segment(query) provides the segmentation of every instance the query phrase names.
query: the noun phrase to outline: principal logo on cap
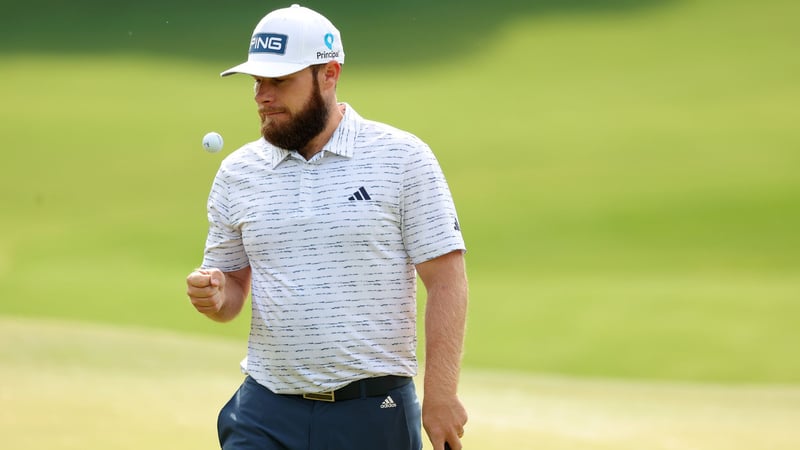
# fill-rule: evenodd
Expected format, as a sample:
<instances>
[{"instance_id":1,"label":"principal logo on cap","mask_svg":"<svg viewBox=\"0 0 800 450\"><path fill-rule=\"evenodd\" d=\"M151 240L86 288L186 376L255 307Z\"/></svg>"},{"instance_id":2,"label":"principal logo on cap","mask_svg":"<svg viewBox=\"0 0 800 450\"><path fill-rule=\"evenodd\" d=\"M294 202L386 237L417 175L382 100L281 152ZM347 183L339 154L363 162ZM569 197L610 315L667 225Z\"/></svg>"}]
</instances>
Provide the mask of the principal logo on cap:
<instances>
[{"instance_id":1,"label":"principal logo on cap","mask_svg":"<svg viewBox=\"0 0 800 450\"><path fill-rule=\"evenodd\" d=\"M284 54L286 50L286 45L288 40L288 36L283 34L269 33L258 33L252 36L249 53L267 53Z\"/></svg>"}]
</instances>

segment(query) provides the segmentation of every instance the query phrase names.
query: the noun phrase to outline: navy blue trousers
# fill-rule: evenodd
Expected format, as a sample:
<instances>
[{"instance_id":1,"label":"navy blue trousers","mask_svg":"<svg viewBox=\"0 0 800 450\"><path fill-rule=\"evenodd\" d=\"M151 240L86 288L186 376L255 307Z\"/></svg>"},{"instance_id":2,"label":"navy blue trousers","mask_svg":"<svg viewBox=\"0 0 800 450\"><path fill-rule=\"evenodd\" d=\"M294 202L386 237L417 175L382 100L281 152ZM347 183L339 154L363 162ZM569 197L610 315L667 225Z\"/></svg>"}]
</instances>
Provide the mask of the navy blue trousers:
<instances>
[{"instance_id":1,"label":"navy blue trousers","mask_svg":"<svg viewBox=\"0 0 800 450\"><path fill-rule=\"evenodd\" d=\"M229 450L421 450L421 411L414 384L410 383L379 397L368 397L331 403L304 399L298 396L287 396L274 394L248 376L229 402L222 408L218 420L218 432L221 448Z\"/></svg>"}]
</instances>

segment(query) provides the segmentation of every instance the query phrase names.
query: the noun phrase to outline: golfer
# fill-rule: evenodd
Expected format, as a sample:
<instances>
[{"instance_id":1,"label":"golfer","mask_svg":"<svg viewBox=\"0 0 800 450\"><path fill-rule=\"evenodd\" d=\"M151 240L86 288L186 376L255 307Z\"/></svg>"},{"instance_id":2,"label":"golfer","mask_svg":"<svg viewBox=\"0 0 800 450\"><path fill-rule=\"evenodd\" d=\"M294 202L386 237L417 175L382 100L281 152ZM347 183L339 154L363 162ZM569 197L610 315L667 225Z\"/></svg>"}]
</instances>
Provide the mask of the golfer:
<instances>
[{"instance_id":1,"label":"golfer","mask_svg":"<svg viewBox=\"0 0 800 450\"><path fill-rule=\"evenodd\" d=\"M263 137L234 151L220 164L207 203L209 227L202 266L187 276L187 293L195 309L216 321L228 322L242 312L247 296L251 297L251 324L242 385L219 413L218 432L222 449L395 450L421 449L423 425L435 450L460 449L467 414L457 395L468 294L463 254L465 247L450 191L438 163L429 147L414 135L361 117L351 105L337 101L336 90L345 56L339 32L324 16L297 5L268 13L257 25L251 39L247 61L221 74L249 74L255 81L255 97ZM426 287L424 399L421 409L412 377L416 376L416 275Z\"/></svg>"}]
</instances>

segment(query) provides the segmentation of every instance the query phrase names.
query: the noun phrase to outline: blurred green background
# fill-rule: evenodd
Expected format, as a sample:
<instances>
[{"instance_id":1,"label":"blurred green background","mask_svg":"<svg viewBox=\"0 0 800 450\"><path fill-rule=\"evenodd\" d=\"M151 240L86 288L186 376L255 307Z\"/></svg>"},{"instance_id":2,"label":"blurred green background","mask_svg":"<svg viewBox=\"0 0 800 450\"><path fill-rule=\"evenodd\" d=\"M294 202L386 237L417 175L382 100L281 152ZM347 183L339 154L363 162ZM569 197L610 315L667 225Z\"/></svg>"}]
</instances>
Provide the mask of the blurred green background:
<instances>
[{"instance_id":1,"label":"blurred green background","mask_svg":"<svg viewBox=\"0 0 800 450\"><path fill-rule=\"evenodd\" d=\"M797 107L800 102L799 3L786 0L521 1L412 1L394 3L306 1L340 28L347 55L338 95L365 116L412 131L431 145L449 179L467 244L472 296L464 368L636 379L779 383L800 383L800 176L800 135ZM20 3L0 17L0 122L3 128L0 239L0 316L42 318L151 328L244 341L249 323L244 316L229 325L214 324L193 311L184 294L184 276L201 261L206 229L205 200L221 157L259 136L249 77L219 78L219 72L244 60L252 28L265 13L287 3L243 1L141 2L45 1ZM199 143L204 133L214 130L226 137L222 154L206 155Z\"/></svg>"}]
</instances>

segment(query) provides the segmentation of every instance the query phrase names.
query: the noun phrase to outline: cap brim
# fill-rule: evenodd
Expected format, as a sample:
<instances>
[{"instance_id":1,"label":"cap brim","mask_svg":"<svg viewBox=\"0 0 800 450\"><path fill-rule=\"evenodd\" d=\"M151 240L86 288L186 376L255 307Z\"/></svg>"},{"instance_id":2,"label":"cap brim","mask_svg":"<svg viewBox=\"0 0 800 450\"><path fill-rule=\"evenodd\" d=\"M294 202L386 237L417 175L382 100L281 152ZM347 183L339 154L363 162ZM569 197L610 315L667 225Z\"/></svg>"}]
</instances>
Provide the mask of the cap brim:
<instances>
[{"instance_id":1,"label":"cap brim","mask_svg":"<svg viewBox=\"0 0 800 450\"><path fill-rule=\"evenodd\" d=\"M268 78L272 78L284 76L297 72L309 66L311 64L281 63L275 63L255 62L249 61L233 67L221 73L220 76L226 76L237 73Z\"/></svg>"}]
</instances>

